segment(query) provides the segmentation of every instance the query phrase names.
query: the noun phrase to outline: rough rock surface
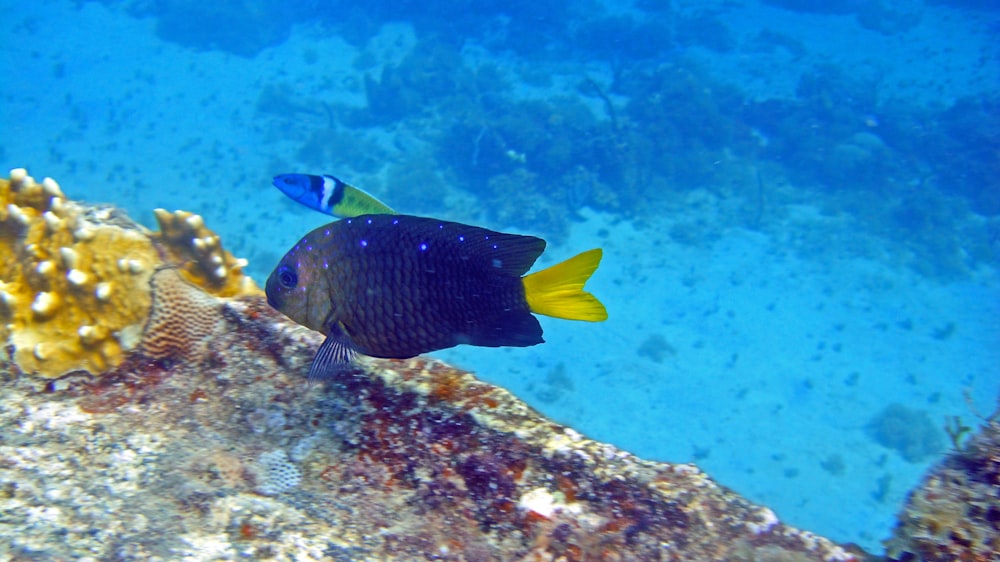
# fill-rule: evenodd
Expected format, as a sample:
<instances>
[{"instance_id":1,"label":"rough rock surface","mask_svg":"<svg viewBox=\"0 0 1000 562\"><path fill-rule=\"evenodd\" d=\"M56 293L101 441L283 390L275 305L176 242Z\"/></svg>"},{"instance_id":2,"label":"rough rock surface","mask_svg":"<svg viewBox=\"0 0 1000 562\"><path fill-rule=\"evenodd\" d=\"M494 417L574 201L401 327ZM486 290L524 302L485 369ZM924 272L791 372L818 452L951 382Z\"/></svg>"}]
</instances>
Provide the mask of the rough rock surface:
<instances>
[{"instance_id":1,"label":"rough rock surface","mask_svg":"<svg viewBox=\"0 0 1000 562\"><path fill-rule=\"evenodd\" d=\"M316 334L285 322L257 296L223 302L217 309L221 320L200 351L152 361L136 352L115 371L96 378L82 375L53 382L5 371L0 389L0 534L10 539L0 546L4 556L42 558L150 559L272 557L325 560L723 560L788 559L805 560L851 560L852 556L827 540L784 526L771 513L718 486L694 466L649 463L548 421L505 392L439 362L420 358L406 361L366 361L354 371L321 384L308 385L303 376L318 341Z\"/></svg>"},{"instance_id":2,"label":"rough rock surface","mask_svg":"<svg viewBox=\"0 0 1000 562\"><path fill-rule=\"evenodd\" d=\"M147 269L146 285L137 289L152 302L139 342L101 372L74 371L61 378L38 377L20 367L11 348L0 363L0 537L0 559L163 560L291 559L296 560L734 560L860 560L864 556L810 533L785 526L769 511L716 484L695 466L647 462L545 419L508 393L433 359L361 360L353 370L321 383L308 384L304 377L321 336L291 323L271 309L249 283L244 294L214 292L198 283L212 277L214 261L195 252L187 258L209 265L196 269L181 256ZM202 225L177 212L163 227L176 243L198 249L221 247L207 236L176 234L181 223L201 232ZM104 214L115 219L109 227L145 232L118 213Z\"/></svg>"},{"instance_id":3,"label":"rough rock surface","mask_svg":"<svg viewBox=\"0 0 1000 562\"><path fill-rule=\"evenodd\" d=\"M921 485L910 493L907 503L900 516L892 539L887 542L887 551L890 560L905 562L913 561L942 562L957 560L973 562L995 562L1000 560L1000 408L984 424L978 433L936 465L927 475Z\"/></svg>"}]
</instances>

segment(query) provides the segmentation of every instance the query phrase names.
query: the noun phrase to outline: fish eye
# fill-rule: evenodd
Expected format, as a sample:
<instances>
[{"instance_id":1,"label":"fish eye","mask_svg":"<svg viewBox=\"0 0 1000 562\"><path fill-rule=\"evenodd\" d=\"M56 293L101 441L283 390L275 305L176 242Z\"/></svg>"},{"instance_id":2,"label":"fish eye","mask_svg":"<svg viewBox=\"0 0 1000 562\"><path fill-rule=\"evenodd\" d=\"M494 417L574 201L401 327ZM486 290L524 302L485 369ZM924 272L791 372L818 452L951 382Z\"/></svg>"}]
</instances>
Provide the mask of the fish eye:
<instances>
[{"instance_id":1,"label":"fish eye","mask_svg":"<svg viewBox=\"0 0 1000 562\"><path fill-rule=\"evenodd\" d=\"M278 280L281 286L288 289L294 288L297 285L298 279L297 275L293 268L286 265L280 267L278 271Z\"/></svg>"}]
</instances>

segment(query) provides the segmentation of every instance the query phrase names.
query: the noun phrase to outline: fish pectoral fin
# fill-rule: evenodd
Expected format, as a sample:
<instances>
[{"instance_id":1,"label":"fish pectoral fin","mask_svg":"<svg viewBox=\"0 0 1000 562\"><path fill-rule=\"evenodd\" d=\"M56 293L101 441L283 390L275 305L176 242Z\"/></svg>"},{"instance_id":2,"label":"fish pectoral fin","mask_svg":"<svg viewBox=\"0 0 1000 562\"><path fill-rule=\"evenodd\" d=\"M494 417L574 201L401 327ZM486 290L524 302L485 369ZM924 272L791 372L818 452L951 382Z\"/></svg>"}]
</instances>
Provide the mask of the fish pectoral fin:
<instances>
[{"instance_id":1,"label":"fish pectoral fin","mask_svg":"<svg viewBox=\"0 0 1000 562\"><path fill-rule=\"evenodd\" d=\"M309 369L308 378L310 382L322 380L330 378L342 371L351 364L357 354L349 337L341 331L334 331L329 334L319 348Z\"/></svg>"}]
</instances>

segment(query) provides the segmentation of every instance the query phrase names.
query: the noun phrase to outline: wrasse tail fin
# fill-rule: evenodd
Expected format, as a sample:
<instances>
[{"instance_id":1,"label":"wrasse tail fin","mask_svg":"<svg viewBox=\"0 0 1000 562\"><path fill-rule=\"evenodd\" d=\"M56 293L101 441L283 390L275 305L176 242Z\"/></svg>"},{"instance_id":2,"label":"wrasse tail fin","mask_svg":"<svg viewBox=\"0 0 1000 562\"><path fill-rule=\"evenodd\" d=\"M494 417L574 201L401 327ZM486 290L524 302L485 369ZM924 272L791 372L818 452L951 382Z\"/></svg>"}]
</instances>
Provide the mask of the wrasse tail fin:
<instances>
[{"instance_id":1,"label":"wrasse tail fin","mask_svg":"<svg viewBox=\"0 0 1000 562\"><path fill-rule=\"evenodd\" d=\"M335 216L347 218L368 214L395 214L395 211L372 195L360 189L331 176L324 176L336 182L336 192L339 196L336 201L331 201L332 205L329 212Z\"/></svg>"},{"instance_id":2,"label":"wrasse tail fin","mask_svg":"<svg viewBox=\"0 0 1000 562\"><path fill-rule=\"evenodd\" d=\"M525 290L525 295L531 312L557 318L597 322L606 320L608 315L604 305L593 295L583 290L585 284L599 265L603 252L599 247L585 252L541 271L526 276L522 279Z\"/></svg>"}]
</instances>

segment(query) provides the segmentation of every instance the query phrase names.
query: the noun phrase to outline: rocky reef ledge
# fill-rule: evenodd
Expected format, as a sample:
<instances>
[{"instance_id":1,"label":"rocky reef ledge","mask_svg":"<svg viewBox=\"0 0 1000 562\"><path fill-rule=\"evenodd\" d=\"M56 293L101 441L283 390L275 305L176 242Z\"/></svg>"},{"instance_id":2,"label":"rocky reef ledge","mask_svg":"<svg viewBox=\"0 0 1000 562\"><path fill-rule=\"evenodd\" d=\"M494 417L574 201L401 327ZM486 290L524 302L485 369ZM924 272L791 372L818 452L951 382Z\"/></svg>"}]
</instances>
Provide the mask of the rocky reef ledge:
<instances>
[{"instance_id":1,"label":"rocky reef ledge","mask_svg":"<svg viewBox=\"0 0 1000 562\"><path fill-rule=\"evenodd\" d=\"M162 233L150 232L114 209L70 202L50 179L38 184L20 169L0 189L7 201L0 223L0 250L5 264L0 287L7 345L0 373L0 558L16 560L228 560L232 559L345 560L733 560L843 561L864 559L864 555L781 523L772 511L719 486L695 466L647 462L547 420L502 389L481 382L472 375L431 359L365 360L339 378L309 385L304 377L321 336L289 322L268 307L254 285L195 214L158 212Z\"/></svg>"}]
</instances>

